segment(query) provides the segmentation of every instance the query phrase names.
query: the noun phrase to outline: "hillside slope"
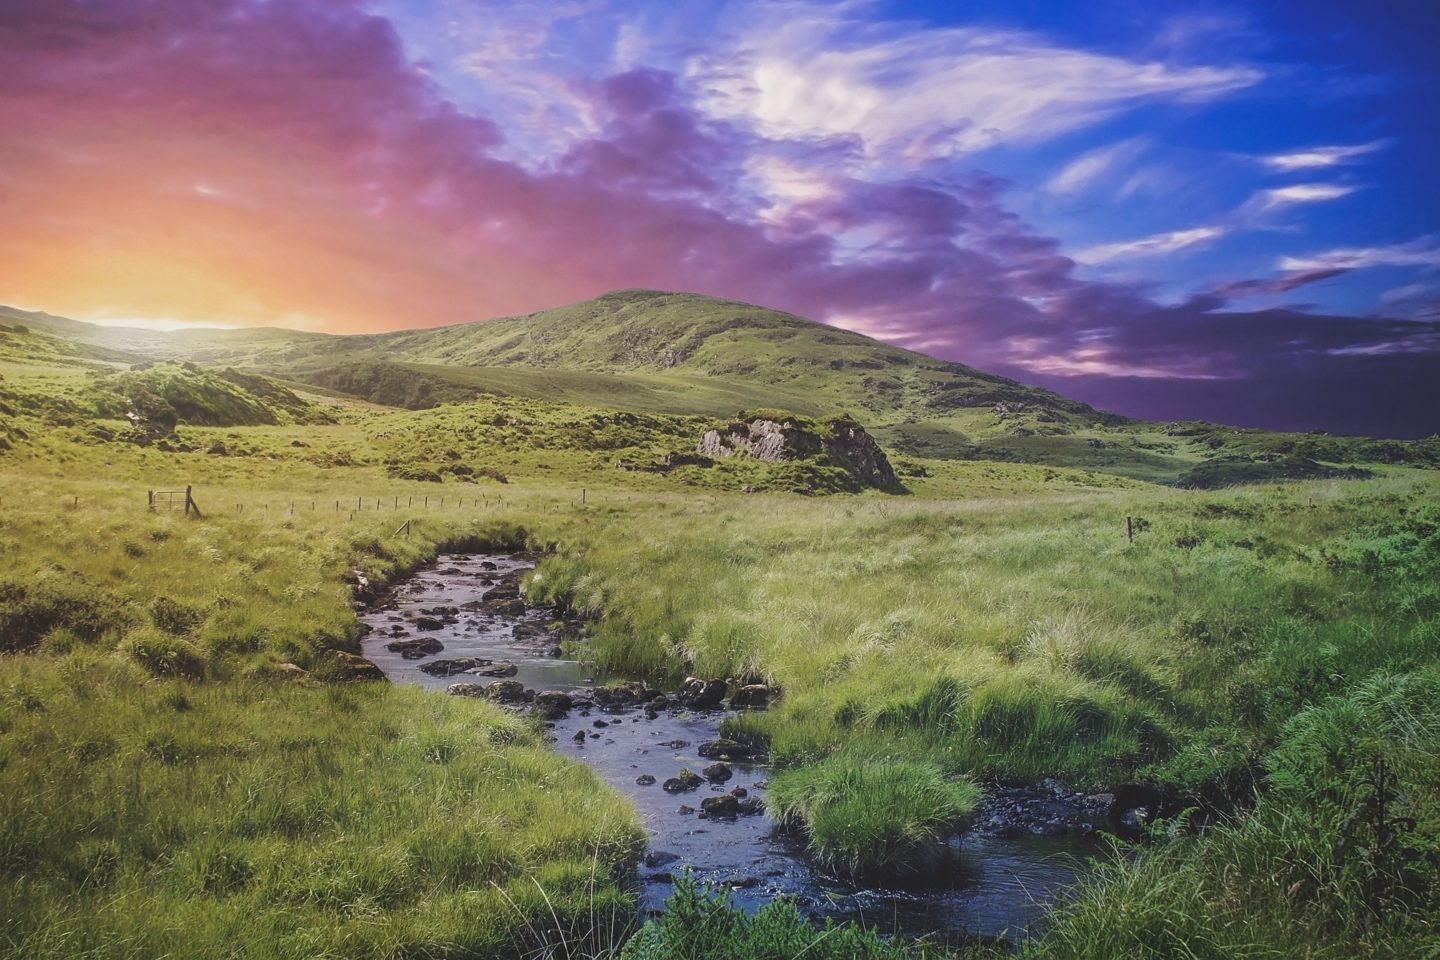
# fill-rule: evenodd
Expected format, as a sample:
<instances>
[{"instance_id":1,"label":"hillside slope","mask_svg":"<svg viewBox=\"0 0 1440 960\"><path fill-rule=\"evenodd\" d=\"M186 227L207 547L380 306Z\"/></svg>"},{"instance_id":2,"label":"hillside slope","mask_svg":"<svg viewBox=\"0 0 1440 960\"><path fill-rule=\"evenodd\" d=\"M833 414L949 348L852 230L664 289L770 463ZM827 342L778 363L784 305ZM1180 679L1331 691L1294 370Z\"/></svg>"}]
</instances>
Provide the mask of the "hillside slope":
<instances>
[{"instance_id":1,"label":"hillside slope","mask_svg":"<svg viewBox=\"0 0 1440 960\"><path fill-rule=\"evenodd\" d=\"M1193 423L1160 425L1108 414L1054 393L765 307L695 294L628 289L538 313L444 327L344 336L278 329L194 330L167 333L99 327L47 315L0 309L0 321L7 317L55 335L132 355L238 368L299 381L380 404L418 409L485 396L530 398L620 411L728 417L743 409L776 409L814 418L846 413L860 420L881 443L899 453L934 459L991 460L1073 467L1165 483L1184 479L1199 465L1223 456L1233 462L1207 475L1206 483L1258 474L1323 473L1325 464L1376 463L1440 464L1440 447L1434 440L1412 444L1276 434ZM1305 458L1318 463L1255 468L1267 458Z\"/></svg>"}]
</instances>

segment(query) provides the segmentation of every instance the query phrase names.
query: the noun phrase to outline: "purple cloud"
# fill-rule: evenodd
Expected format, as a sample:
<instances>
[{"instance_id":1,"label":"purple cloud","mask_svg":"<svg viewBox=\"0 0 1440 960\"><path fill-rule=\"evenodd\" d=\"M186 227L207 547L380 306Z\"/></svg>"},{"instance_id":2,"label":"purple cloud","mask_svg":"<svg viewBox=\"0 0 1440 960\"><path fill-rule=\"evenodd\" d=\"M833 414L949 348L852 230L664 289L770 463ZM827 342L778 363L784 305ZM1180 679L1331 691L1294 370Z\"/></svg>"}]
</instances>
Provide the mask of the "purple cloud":
<instances>
[{"instance_id":1,"label":"purple cloud","mask_svg":"<svg viewBox=\"0 0 1440 960\"><path fill-rule=\"evenodd\" d=\"M775 306L974 365L1073 388L1081 396L1137 412L1171 380L1223 382L1231 398L1270 391L1278 380L1298 397L1324 393L1326 380L1389 366L1403 379L1437 352L1434 322L1319 316L1292 310L1234 311L1226 300L1241 290L1163 306L1139 287L1082 280L1055 240L1037 232L1006 207L1006 182L984 173L907 172L854 162L864 151L851 137L759 132L704 107L708 91L663 70L639 68L569 86L590 127L558 155L522 163L505 137L506 118L461 109L404 51L392 25L355 2L308 0L13 0L0 26L7 90L0 102L0 182L7 185L0 300L84 315L106 312L234 322L303 323L343 332L438 324L529 311L631 285L691 290ZM1212 407L1231 419L1257 417L1253 403Z\"/></svg>"}]
</instances>

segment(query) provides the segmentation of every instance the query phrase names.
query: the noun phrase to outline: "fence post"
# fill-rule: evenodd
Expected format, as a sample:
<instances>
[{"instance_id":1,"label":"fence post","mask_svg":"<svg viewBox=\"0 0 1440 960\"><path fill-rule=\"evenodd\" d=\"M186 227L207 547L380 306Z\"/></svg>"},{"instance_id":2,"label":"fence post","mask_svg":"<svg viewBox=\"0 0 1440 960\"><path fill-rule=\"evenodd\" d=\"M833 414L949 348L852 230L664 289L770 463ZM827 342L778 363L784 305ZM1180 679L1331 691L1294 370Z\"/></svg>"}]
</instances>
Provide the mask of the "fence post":
<instances>
[{"instance_id":1,"label":"fence post","mask_svg":"<svg viewBox=\"0 0 1440 960\"><path fill-rule=\"evenodd\" d=\"M1126 516L1126 529L1127 541L1133 543L1133 524L1131 516Z\"/></svg>"},{"instance_id":2,"label":"fence post","mask_svg":"<svg viewBox=\"0 0 1440 960\"><path fill-rule=\"evenodd\" d=\"M585 505L587 501L587 492L585 488L582 488L580 501L582 505Z\"/></svg>"}]
</instances>

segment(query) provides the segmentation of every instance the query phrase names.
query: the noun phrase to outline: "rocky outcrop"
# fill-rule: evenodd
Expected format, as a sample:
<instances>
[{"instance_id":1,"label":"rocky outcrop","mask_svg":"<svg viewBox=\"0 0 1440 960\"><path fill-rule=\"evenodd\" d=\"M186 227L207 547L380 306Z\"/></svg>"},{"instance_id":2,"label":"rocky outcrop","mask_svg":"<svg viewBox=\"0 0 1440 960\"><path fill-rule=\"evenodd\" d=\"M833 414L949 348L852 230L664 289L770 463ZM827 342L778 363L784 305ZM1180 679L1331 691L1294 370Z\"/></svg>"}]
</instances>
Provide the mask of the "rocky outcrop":
<instances>
[{"instance_id":1,"label":"rocky outcrop","mask_svg":"<svg viewBox=\"0 0 1440 960\"><path fill-rule=\"evenodd\" d=\"M860 424L846 417L817 422L798 417L762 414L747 417L742 414L740 418L724 426L707 430L697 443L696 454L715 460L743 456L767 462L810 461L819 466L837 467L850 474L859 486L898 492L902 487L885 453Z\"/></svg>"}]
</instances>

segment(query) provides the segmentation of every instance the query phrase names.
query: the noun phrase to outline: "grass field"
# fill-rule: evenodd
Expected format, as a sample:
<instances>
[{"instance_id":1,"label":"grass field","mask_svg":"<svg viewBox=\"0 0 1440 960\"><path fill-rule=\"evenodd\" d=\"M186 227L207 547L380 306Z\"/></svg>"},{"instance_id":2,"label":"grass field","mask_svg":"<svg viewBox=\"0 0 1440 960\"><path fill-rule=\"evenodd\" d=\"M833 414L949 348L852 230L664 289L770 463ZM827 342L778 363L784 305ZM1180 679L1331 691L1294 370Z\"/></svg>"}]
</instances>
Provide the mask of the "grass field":
<instances>
[{"instance_id":1,"label":"grass field","mask_svg":"<svg viewBox=\"0 0 1440 960\"><path fill-rule=\"evenodd\" d=\"M526 592L597 618L586 652L604 666L641 676L762 676L782 691L773 709L729 724L730 735L767 741L776 766L772 802L836 871L869 874L919 860L973 809L981 786L1056 776L1095 790L1134 780L1163 786L1186 821L1102 872L1027 950L1043 957L1429 957L1437 951L1440 696L1440 489L1423 444L1385 450L1328 437L1262 437L1178 424L1120 436L1132 468L1142 453L1196 466L1210 453L1362 464L1368 477L1182 490L1082 465L1109 449L1084 441L1052 462L897 456L909 495L808 497L778 492L759 463L707 476L615 468L683 448L709 420L695 411L626 410L597 398L612 374L562 375L578 403L536 398L544 372L512 376L505 394L408 411L203 368L130 369L117 357L20 333L0 380L0 950L12 956L494 956L568 942L577 956L604 952L628 918L622 880L644 842L631 810L585 771L543 748L534 729L483 704L342 679L358 642L352 587L390 582L444 549L527 546L547 553ZM676 908L706 922L661 921L631 942L629 956L804 956L889 955L895 949L854 933L819 934L779 908L756 923L689 893ZM146 511L146 490L193 484L203 517ZM1155 462L1153 479L1173 480L1176 464Z\"/></svg>"}]
</instances>

